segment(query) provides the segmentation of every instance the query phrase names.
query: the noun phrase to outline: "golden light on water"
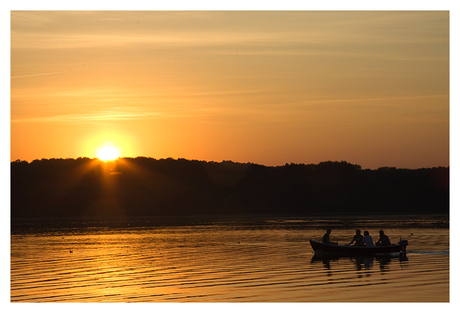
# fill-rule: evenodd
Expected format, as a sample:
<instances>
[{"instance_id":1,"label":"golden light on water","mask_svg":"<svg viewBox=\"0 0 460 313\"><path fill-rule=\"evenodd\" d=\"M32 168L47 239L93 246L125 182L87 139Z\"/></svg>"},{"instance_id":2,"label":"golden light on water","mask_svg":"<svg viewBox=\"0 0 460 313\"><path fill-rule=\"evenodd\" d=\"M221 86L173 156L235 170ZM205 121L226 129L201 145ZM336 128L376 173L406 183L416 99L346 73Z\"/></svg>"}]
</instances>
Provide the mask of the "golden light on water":
<instances>
[{"instance_id":1,"label":"golden light on water","mask_svg":"<svg viewBox=\"0 0 460 313\"><path fill-rule=\"evenodd\" d=\"M110 143L105 143L103 146L99 147L96 151L96 155L100 160L105 161L114 160L120 157L120 149Z\"/></svg>"},{"instance_id":2,"label":"golden light on water","mask_svg":"<svg viewBox=\"0 0 460 313\"><path fill-rule=\"evenodd\" d=\"M57 236L55 231L45 230L38 235L27 229L11 236L11 302L143 302L220 302L304 302L449 302L449 256L441 252L449 249L449 228L430 228L426 226L433 220L409 229L393 228L385 229L391 238L397 238L408 231L414 232L409 244L412 249L421 253L409 253L409 261L386 257L319 259L314 261L312 251L300 238L313 238L323 235L316 229L291 227L303 223L299 219L281 226L279 221L272 223L267 220L263 227L235 227L234 221L197 227L168 226L156 227L111 228L104 222L94 224L90 223L75 232ZM333 233L340 242L348 241L353 229L342 229ZM369 228L371 234L378 232L378 228ZM363 220L359 223L366 223L371 220Z\"/></svg>"}]
</instances>

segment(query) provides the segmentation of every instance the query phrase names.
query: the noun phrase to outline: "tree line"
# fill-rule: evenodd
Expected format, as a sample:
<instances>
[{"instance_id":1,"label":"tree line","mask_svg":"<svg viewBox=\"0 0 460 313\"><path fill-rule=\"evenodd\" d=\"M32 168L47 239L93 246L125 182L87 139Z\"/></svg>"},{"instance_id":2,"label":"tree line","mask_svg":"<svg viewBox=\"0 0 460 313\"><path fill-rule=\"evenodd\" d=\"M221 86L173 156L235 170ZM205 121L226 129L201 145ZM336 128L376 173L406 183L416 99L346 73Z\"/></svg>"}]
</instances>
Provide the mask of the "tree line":
<instances>
[{"instance_id":1,"label":"tree line","mask_svg":"<svg viewBox=\"0 0 460 313\"><path fill-rule=\"evenodd\" d=\"M122 158L109 162L86 158L70 159L45 159L29 162L17 160L11 163L11 219L27 218L137 217L144 216L178 216L240 214L329 215L449 214L449 167L413 169L380 168L375 170L363 169L358 165L342 162L322 162L318 164L287 164L283 166L271 167L250 163L237 163L230 161L214 162L180 159L159 159L139 157L135 158Z\"/></svg>"}]
</instances>

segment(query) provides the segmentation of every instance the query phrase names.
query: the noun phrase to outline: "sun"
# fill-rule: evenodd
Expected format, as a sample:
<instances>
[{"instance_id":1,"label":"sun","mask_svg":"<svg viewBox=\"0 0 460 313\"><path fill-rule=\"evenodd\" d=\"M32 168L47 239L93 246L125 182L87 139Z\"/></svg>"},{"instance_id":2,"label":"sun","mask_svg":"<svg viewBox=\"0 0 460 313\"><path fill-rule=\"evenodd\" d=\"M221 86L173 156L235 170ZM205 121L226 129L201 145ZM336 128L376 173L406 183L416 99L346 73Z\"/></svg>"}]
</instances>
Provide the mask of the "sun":
<instances>
[{"instance_id":1,"label":"sun","mask_svg":"<svg viewBox=\"0 0 460 313\"><path fill-rule=\"evenodd\" d=\"M97 149L96 154L97 158L98 158L103 161L108 161L117 159L120 155L120 149L112 145L103 145Z\"/></svg>"}]
</instances>

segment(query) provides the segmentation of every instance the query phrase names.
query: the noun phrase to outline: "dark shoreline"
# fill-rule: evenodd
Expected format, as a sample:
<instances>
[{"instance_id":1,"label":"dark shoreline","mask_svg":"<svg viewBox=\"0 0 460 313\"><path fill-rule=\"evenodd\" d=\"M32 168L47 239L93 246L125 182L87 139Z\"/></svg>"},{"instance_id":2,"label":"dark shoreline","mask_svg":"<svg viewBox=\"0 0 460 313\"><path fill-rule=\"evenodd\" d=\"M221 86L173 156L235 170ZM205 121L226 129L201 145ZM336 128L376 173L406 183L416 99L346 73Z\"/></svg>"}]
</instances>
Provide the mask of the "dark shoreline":
<instances>
[{"instance_id":1,"label":"dark shoreline","mask_svg":"<svg viewBox=\"0 0 460 313\"><path fill-rule=\"evenodd\" d=\"M292 216L319 217L376 216L449 214L449 168L413 169L380 168L376 170L364 170L358 165L342 162L322 162L318 164L288 164L276 167L268 167L255 164L244 164L225 161L220 163L179 159L156 159L140 157L134 159L125 158L109 163L88 159L61 159L39 160L30 163L17 161L11 163L11 216L15 221L19 218L55 218L63 220L74 217L103 218L135 218L145 216L190 216Z\"/></svg>"}]
</instances>

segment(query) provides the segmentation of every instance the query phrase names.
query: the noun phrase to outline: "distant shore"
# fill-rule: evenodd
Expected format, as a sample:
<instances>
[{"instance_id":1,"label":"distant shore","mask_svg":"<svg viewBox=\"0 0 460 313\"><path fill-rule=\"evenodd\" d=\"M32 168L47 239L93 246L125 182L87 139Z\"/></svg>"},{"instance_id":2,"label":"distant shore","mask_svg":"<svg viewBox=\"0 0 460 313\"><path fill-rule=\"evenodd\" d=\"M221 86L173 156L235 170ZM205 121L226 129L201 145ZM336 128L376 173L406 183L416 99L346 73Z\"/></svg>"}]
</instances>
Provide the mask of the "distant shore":
<instances>
[{"instance_id":1,"label":"distant shore","mask_svg":"<svg viewBox=\"0 0 460 313\"><path fill-rule=\"evenodd\" d=\"M72 219L130 219L142 216L166 217L249 216L301 216L319 218L351 218L365 216L390 216L449 215L449 168L442 167L416 170L385 168L374 170L364 170L358 165L345 162L322 162L318 164L288 164L284 166L270 167L254 164L246 164L224 161L220 163L179 159L156 159L139 157L135 158L123 158L109 163L87 158L38 160L30 163L23 161L11 162L11 217L15 220L27 218L67 220Z\"/></svg>"}]
</instances>

